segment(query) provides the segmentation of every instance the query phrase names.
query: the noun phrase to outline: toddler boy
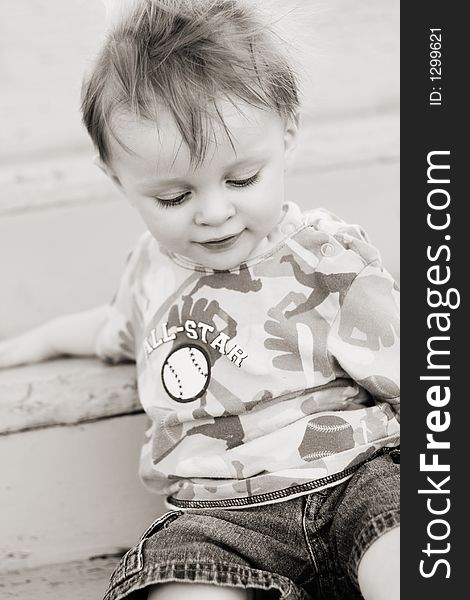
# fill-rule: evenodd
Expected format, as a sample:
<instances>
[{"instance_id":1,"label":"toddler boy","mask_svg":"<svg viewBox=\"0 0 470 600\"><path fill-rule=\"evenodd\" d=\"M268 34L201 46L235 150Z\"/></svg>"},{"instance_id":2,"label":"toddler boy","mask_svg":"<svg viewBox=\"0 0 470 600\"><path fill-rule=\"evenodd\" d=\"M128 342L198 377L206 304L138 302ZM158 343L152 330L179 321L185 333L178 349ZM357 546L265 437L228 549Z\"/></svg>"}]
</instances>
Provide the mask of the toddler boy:
<instances>
[{"instance_id":1,"label":"toddler boy","mask_svg":"<svg viewBox=\"0 0 470 600\"><path fill-rule=\"evenodd\" d=\"M139 2L114 25L83 88L83 120L99 153L99 164L140 214L147 228L130 256L112 305L59 319L0 346L0 365L7 366L63 354L95 354L107 361L136 360L140 401L152 421L141 455L141 477L152 491L165 495L171 511L153 523L136 546L126 554L113 575L105 600L128 598L247 598L247 593L286 598L398 598L398 468L396 460L399 428L397 288L363 231L320 208L304 213L284 196L284 174L294 151L298 130L298 95L296 78L274 35L258 16L254 5L237 0L149 0Z\"/></svg>"}]
</instances>

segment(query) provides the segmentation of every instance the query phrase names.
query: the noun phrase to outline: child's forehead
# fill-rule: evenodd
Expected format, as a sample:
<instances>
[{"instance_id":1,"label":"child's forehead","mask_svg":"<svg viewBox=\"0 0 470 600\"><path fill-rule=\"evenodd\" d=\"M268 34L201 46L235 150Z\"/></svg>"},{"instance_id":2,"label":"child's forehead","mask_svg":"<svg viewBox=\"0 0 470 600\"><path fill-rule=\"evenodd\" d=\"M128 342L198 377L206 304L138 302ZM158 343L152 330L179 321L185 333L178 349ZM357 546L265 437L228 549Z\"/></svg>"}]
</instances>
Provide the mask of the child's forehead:
<instances>
[{"instance_id":1,"label":"child's forehead","mask_svg":"<svg viewBox=\"0 0 470 600\"><path fill-rule=\"evenodd\" d=\"M111 153L113 162L131 164L136 168L151 168L163 177L171 177L178 173L182 174L194 169L194 162L170 111L163 106L159 106L154 120L143 119L124 110L116 111L112 119ZM202 164L218 162L222 165L239 165L262 158L263 154L270 149L272 143L283 133L283 121L275 111L262 109L247 105L234 105L230 102L226 102L219 108L223 121L215 118L208 121L207 151Z\"/></svg>"}]
</instances>

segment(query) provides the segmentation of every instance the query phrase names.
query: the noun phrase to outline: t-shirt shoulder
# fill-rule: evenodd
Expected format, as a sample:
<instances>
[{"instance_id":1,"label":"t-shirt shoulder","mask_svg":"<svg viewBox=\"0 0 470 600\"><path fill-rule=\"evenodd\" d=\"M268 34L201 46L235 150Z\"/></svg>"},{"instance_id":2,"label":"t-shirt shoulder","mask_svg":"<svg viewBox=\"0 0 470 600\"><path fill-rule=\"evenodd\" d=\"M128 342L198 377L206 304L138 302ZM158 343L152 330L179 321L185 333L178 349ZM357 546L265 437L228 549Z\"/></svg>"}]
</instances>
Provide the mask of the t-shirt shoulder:
<instances>
[{"instance_id":1,"label":"t-shirt shoulder","mask_svg":"<svg viewBox=\"0 0 470 600\"><path fill-rule=\"evenodd\" d=\"M142 295L141 287L144 276L155 260L155 252L159 252L158 246L149 232L145 231L138 239L133 248L128 254L125 266L115 293L110 303L107 317L99 331L95 343L95 352L98 357L107 362L116 363L125 360L135 360L136 356L135 348L137 340L136 332L140 330L142 321L141 308L136 300Z\"/></svg>"},{"instance_id":2,"label":"t-shirt shoulder","mask_svg":"<svg viewBox=\"0 0 470 600\"><path fill-rule=\"evenodd\" d=\"M304 223L316 231L330 236L332 241L339 244L344 250L348 250L354 252L362 259L364 266L374 263L380 263L381 259L379 251L371 242L368 235L360 225L348 223L330 211L324 208L317 208L304 212Z\"/></svg>"}]
</instances>

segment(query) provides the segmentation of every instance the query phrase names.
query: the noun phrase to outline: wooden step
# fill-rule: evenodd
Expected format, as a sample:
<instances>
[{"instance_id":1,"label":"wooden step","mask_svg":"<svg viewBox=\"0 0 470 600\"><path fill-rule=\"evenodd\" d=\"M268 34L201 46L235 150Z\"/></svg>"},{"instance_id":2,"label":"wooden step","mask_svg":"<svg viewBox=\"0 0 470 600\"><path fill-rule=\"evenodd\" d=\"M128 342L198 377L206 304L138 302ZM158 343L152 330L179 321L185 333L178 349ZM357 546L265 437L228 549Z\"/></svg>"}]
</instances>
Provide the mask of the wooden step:
<instances>
[{"instance_id":1,"label":"wooden step","mask_svg":"<svg viewBox=\"0 0 470 600\"><path fill-rule=\"evenodd\" d=\"M104 595L111 574L120 558L116 556L110 557L98 557L80 561L67 562L18 571L12 571L1 575L0 582L0 599L8 600L100 600Z\"/></svg>"},{"instance_id":2,"label":"wooden step","mask_svg":"<svg viewBox=\"0 0 470 600\"><path fill-rule=\"evenodd\" d=\"M137 392L134 364L111 366L94 359L63 359L43 363L24 366L0 371L0 435L3 435L61 425L76 425L118 416L127 416L142 412Z\"/></svg>"},{"instance_id":3,"label":"wooden step","mask_svg":"<svg viewBox=\"0 0 470 600\"><path fill-rule=\"evenodd\" d=\"M145 431L149 424L138 403L135 385L135 374L133 365L109 367L96 360L62 360L21 368L0 371L0 473L0 570L20 570L45 564L86 559L91 556L121 553L136 543L149 524L165 511L162 498L154 496L144 488L138 477L139 454Z\"/></svg>"}]
</instances>

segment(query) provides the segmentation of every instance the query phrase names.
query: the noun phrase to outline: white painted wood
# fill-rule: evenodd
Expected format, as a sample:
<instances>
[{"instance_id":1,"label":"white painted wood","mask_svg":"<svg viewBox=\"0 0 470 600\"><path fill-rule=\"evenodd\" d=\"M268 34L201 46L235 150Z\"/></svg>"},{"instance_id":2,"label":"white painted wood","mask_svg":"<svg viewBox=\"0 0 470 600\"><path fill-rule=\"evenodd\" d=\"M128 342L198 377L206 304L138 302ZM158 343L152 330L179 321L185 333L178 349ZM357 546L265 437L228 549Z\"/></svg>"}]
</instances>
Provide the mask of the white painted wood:
<instances>
[{"instance_id":1,"label":"white painted wood","mask_svg":"<svg viewBox=\"0 0 470 600\"><path fill-rule=\"evenodd\" d=\"M109 366L98 360L88 359L65 359L0 371L0 435L44 427L69 424L76 424L121 415L125 415L142 411L137 392L135 372L135 364Z\"/></svg>"},{"instance_id":2,"label":"white painted wood","mask_svg":"<svg viewBox=\"0 0 470 600\"><path fill-rule=\"evenodd\" d=\"M115 202L91 204L50 211L37 211L0 217L0 271L1 275L0 302L0 338L14 334L55 316L87 309L112 300L128 253L143 230L143 226L136 212L123 200Z\"/></svg>"},{"instance_id":3,"label":"white painted wood","mask_svg":"<svg viewBox=\"0 0 470 600\"><path fill-rule=\"evenodd\" d=\"M387 111L382 113L358 115L351 117L329 119L320 117L313 119L305 118L300 130L300 138L297 150L296 160L292 164L292 175L301 177L313 173L332 170L341 171L345 169L358 168L369 164L396 163L399 159L399 117L396 111Z\"/></svg>"},{"instance_id":4,"label":"white painted wood","mask_svg":"<svg viewBox=\"0 0 470 600\"><path fill-rule=\"evenodd\" d=\"M143 414L114 418L76 426L48 428L0 437L0 570L22 569L47 564L83 559L98 555L121 553L136 542L151 522L164 512L162 500L144 489L137 476L138 458L147 420Z\"/></svg>"},{"instance_id":5,"label":"white painted wood","mask_svg":"<svg viewBox=\"0 0 470 600\"><path fill-rule=\"evenodd\" d=\"M0 185L2 190L0 198L0 215L19 213L30 210L41 210L54 207L62 208L74 206L78 204L94 204L118 200L120 194L98 167L93 164L93 155L91 151L78 153L72 152L57 152L51 157L38 157L32 161L22 161L6 163L0 167Z\"/></svg>"},{"instance_id":6,"label":"white painted wood","mask_svg":"<svg viewBox=\"0 0 470 600\"><path fill-rule=\"evenodd\" d=\"M118 562L118 558L111 557L92 560L76 561L44 566L34 569L28 569L2 574L0 581L0 599L5 600L99 600L103 597L110 575Z\"/></svg>"}]
</instances>

